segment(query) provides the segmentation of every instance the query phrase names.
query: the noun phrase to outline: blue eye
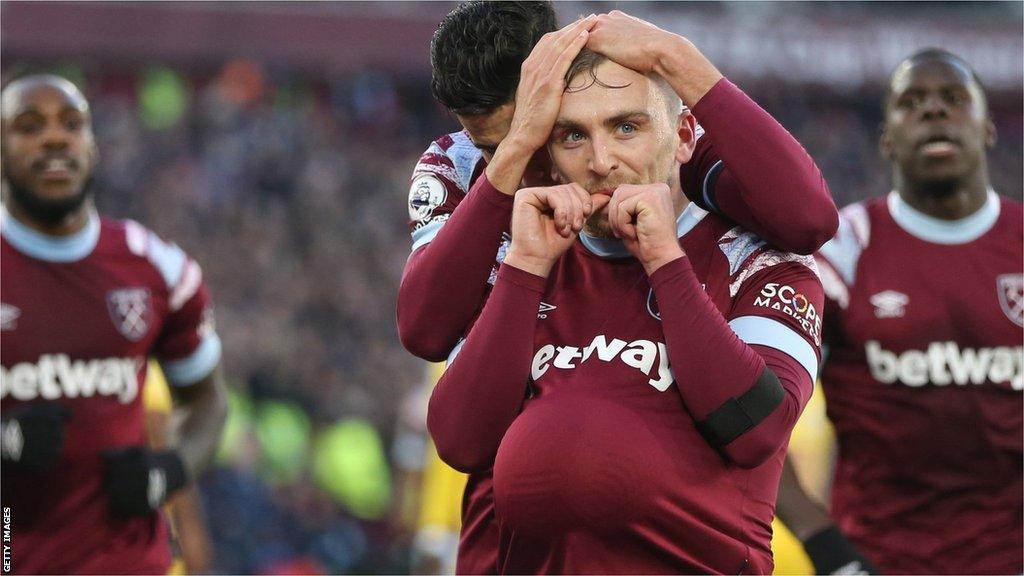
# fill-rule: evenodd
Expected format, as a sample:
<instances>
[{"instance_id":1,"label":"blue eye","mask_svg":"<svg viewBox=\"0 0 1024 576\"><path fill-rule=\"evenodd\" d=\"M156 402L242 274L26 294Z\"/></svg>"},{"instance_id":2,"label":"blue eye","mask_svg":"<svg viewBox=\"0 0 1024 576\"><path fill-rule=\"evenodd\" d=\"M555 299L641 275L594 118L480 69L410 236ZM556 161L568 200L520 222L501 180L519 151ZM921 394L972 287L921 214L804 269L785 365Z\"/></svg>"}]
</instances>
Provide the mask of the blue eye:
<instances>
[{"instance_id":1,"label":"blue eye","mask_svg":"<svg viewBox=\"0 0 1024 576\"><path fill-rule=\"evenodd\" d=\"M619 126L620 130L624 134L629 135L635 133L637 130L637 126L631 123L624 123Z\"/></svg>"},{"instance_id":2,"label":"blue eye","mask_svg":"<svg viewBox=\"0 0 1024 576\"><path fill-rule=\"evenodd\" d=\"M582 133L578 131L568 131L565 136L565 141L570 142L577 142L581 141L585 138Z\"/></svg>"}]
</instances>

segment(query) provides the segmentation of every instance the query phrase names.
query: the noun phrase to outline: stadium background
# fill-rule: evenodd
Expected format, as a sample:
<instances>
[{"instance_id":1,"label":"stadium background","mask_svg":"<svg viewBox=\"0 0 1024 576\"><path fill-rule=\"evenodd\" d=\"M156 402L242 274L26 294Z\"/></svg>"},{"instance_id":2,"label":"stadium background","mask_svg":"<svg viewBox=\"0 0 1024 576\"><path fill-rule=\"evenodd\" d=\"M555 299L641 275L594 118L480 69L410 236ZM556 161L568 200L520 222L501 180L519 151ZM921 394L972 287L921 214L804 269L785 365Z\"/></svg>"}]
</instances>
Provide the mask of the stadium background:
<instances>
[{"instance_id":1,"label":"stadium background","mask_svg":"<svg viewBox=\"0 0 1024 576\"><path fill-rule=\"evenodd\" d=\"M209 570L234 573L398 573L443 569L456 527L460 479L446 473L428 456L423 424L426 394L436 371L402 351L394 330L394 305L399 278L411 244L405 227L408 178L417 158L432 139L458 126L430 97L428 47L431 31L455 3L37 3L4 1L0 7L0 73L5 81L25 71L54 70L77 82L90 98L102 157L95 180L98 204L106 215L135 218L178 243L202 263L215 298L232 396L231 418L217 464L199 483L213 551ZM821 166L839 206L889 191L889 173L876 148L885 78L900 58L919 48L938 45L967 57L985 82L1000 138L989 164L996 190L1020 200L1022 192L1022 5L1018 3L659 3L559 2L562 23L582 14L620 8L692 39L716 64L795 134ZM802 476L823 496L829 456L828 429L817 394L794 439ZM777 573L810 569L789 543L780 545Z\"/></svg>"}]
</instances>

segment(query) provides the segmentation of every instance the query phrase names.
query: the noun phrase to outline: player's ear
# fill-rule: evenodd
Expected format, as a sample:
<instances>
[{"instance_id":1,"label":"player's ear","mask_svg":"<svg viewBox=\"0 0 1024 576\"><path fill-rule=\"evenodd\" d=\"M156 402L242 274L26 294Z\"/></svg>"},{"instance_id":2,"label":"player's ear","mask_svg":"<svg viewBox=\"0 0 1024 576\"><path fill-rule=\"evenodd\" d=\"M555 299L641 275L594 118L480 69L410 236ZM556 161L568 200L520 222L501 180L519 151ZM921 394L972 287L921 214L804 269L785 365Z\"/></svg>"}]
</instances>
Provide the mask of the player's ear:
<instances>
[{"instance_id":1,"label":"player's ear","mask_svg":"<svg viewBox=\"0 0 1024 576\"><path fill-rule=\"evenodd\" d=\"M884 159L891 162L894 161L892 137L887 127L883 124L879 142L879 152Z\"/></svg>"},{"instance_id":2,"label":"player's ear","mask_svg":"<svg viewBox=\"0 0 1024 576\"><path fill-rule=\"evenodd\" d=\"M693 155L696 145L696 119L690 111L684 109L676 119L676 132L679 138L679 144L674 158L681 164L689 162Z\"/></svg>"},{"instance_id":3,"label":"player's ear","mask_svg":"<svg viewBox=\"0 0 1024 576\"><path fill-rule=\"evenodd\" d=\"M986 119L985 131L986 129L985 141L986 147L990 149L994 148L997 142L997 129L991 117Z\"/></svg>"}]
</instances>

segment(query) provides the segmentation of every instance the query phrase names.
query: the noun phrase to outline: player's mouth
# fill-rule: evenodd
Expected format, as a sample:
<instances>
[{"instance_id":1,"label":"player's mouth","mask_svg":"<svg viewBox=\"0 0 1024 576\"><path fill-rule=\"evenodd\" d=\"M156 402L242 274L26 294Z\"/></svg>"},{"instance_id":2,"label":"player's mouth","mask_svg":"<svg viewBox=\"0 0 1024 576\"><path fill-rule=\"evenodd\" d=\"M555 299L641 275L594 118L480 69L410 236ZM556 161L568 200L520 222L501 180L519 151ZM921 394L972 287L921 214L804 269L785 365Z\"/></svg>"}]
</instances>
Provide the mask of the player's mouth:
<instances>
[{"instance_id":1,"label":"player's mouth","mask_svg":"<svg viewBox=\"0 0 1024 576\"><path fill-rule=\"evenodd\" d=\"M33 163L32 169L39 175L42 180L49 182L57 182L69 180L78 168L78 162L69 157L61 155L62 156L48 156Z\"/></svg>"},{"instance_id":2,"label":"player's mouth","mask_svg":"<svg viewBox=\"0 0 1024 576\"><path fill-rule=\"evenodd\" d=\"M918 147L919 152L924 156L930 158L945 158L950 157L958 153L961 149L961 145L959 141L946 135L936 135L925 139Z\"/></svg>"}]
</instances>

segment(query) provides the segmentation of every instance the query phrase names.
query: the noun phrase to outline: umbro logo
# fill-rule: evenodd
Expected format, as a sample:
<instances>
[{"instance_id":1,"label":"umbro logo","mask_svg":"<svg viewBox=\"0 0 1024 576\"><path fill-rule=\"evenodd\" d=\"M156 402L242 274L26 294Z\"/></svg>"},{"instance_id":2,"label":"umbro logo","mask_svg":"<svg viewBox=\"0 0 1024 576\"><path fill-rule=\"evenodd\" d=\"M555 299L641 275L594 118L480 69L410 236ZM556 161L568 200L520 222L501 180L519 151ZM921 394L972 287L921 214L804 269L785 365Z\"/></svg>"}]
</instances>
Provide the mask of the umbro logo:
<instances>
[{"instance_id":1,"label":"umbro logo","mask_svg":"<svg viewBox=\"0 0 1024 576\"><path fill-rule=\"evenodd\" d=\"M17 325L17 320L21 314L21 310L15 306L4 303L0 303L0 330L5 331L11 331L15 329Z\"/></svg>"},{"instance_id":2,"label":"umbro logo","mask_svg":"<svg viewBox=\"0 0 1024 576\"><path fill-rule=\"evenodd\" d=\"M875 308L875 314L877 318L892 318L903 317L905 313L905 308L909 302L909 297L902 293L892 290L886 290L870 297L869 301Z\"/></svg>"},{"instance_id":3,"label":"umbro logo","mask_svg":"<svg viewBox=\"0 0 1024 576\"><path fill-rule=\"evenodd\" d=\"M548 315L547 313L556 310L557 306L541 301L538 312L538 319L546 319Z\"/></svg>"}]
</instances>

